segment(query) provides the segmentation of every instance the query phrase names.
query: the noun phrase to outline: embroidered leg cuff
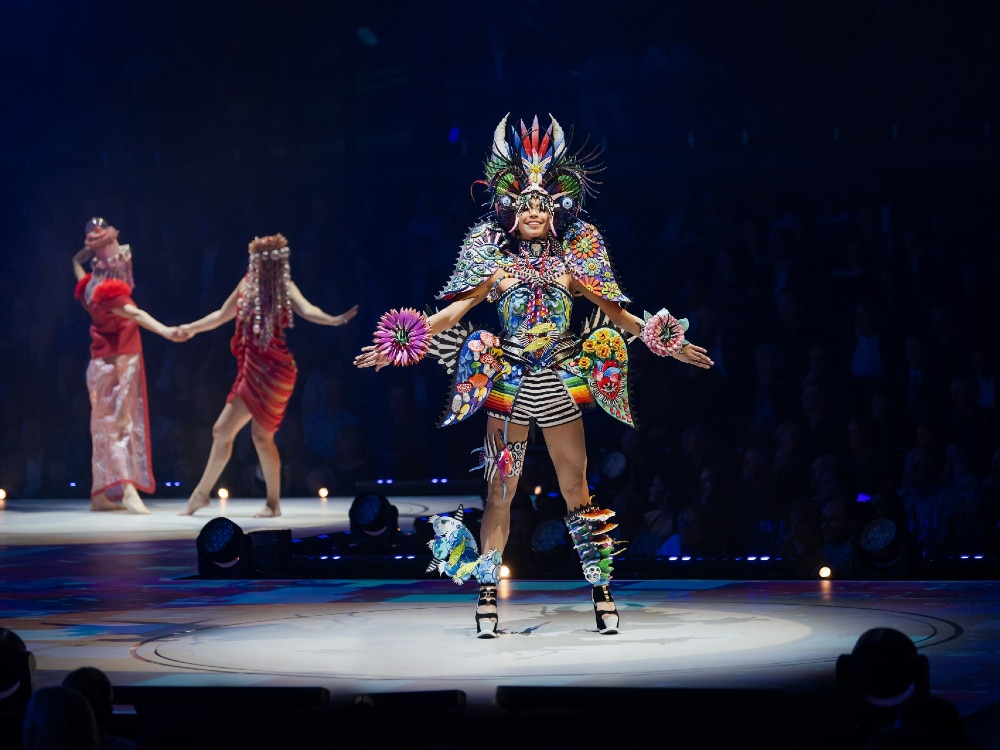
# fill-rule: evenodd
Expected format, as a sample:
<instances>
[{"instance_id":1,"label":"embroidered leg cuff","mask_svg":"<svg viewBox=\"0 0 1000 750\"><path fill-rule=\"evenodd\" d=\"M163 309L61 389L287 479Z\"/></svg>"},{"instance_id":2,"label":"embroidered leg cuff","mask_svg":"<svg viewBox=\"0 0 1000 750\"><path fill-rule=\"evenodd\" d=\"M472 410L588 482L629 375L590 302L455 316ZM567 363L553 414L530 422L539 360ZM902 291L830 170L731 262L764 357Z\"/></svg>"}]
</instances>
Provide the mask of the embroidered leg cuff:
<instances>
[{"instance_id":1,"label":"embroidered leg cuff","mask_svg":"<svg viewBox=\"0 0 1000 750\"><path fill-rule=\"evenodd\" d=\"M613 511L590 505L568 514L564 519L574 546L580 558L584 577L588 582L595 586L604 586L611 580L613 570L612 557L624 550L615 548L621 546L609 536L609 532L616 528L617 524L607 522L615 515Z\"/></svg>"}]
</instances>

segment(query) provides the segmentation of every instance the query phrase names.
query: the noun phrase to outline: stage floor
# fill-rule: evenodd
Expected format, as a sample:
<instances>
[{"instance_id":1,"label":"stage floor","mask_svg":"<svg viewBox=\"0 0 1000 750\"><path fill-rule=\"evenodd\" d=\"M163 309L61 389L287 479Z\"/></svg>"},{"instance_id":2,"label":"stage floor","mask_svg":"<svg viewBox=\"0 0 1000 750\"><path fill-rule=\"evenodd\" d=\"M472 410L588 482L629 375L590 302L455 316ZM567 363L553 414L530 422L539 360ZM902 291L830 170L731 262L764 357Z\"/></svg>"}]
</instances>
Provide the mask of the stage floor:
<instances>
[{"instance_id":1,"label":"stage floor","mask_svg":"<svg viewBox=\"0 0 1000 750\"><path fill-rule=\"evenodd\" d=\"M284 500L281 519L252 519L261 500L239 499L211 506L192 517L176 516L184 501L150 500L151 516L89 512L86 500L6 500L0 515L0 608L3 626L20 634L37 658L37 686L56 684L72 669L86 665L101 667L117 686L326 687L333 701L353 702L360 696L428 691L463 691L468 706L487 712L495 710L498 687L697 688L802 691L832 687L837 656L849 652L858 636L871 627L893 627L909 635L930 661L932 689L952 702L966 718L994 713L1000 688L1000 581L913 582L693 580L619 580L614 585L623 629L617 637L597 634L587 585L581 581L504 581L500 591L501 638L477 640L473 618L477 589L443 580L198 580L195 537L209 519L225 515L246 530L291 529L296 537L346 529L350 498ZM402 529L412 528L413 517L480 505L478 498L394 497Z\"/></svg>"}]
</instances>

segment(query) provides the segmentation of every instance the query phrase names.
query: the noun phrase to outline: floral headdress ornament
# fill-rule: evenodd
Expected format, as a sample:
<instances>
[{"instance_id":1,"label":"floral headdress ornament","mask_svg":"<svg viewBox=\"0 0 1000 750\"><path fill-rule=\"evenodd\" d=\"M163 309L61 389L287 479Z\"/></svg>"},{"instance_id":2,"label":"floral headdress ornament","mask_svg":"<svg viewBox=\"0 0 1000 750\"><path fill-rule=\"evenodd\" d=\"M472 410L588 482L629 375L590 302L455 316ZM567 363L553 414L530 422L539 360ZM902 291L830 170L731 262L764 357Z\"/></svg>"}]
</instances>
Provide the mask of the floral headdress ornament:
<instances>
[{"instance_id":1,"label":"floral headdress ornament","mask_svg":"<svg viewBox=\"0 0 1000 750\"><path fill-rule=\"evenodd\" d=\"M535 200L539 200L554 219L557 212L565 212L575 215L579 213L587 196L596 196L595 182L590 176L603 168L596 161L600 154L596 148L586 154L568 151L568 140L561 125L551 114L549 127L542 131L536 114L530 128L521 120L518 127L511 127L508 140L507 126L508 114L501 119L495 130L492 149L485 165L485 180L477 181L487 186L491 194L493 208L509 231L513 231L519 213L524 210Z\"/></svg>"}]
</instances>

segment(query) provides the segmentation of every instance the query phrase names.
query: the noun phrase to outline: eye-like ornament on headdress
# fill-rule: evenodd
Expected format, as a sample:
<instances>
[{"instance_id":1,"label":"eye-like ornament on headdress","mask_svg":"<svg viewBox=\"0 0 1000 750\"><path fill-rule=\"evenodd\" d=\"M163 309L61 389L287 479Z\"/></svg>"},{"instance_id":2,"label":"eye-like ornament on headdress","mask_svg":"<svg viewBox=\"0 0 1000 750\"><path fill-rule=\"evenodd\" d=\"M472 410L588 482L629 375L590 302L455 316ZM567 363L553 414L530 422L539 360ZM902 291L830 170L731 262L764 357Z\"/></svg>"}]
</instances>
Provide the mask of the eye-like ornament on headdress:
<instances>
[{"instance_id":1,"label":"eye-like ornament on headdress","mask_svg":"<svg viewBox=\"0 0 1000 750\"><path fill-rule=\"evenodd\" d=\"M511 127L508 139L507 127L508 113L501 120L494 132L493 146L485 165L486 184L491 193L493 207L503 226L513 229L518 213L523 210L535 199L540 199L546 209L554 215L558 212L578 213L587 195L596 195L590 175L601 170L600 166L593 163L599 155L596 149L587 154L569 153L566 135L558 121L550 115L550 125L543 132L536 115L530 128L521 120L518 127Z\"/></svg>"}]
</instances>

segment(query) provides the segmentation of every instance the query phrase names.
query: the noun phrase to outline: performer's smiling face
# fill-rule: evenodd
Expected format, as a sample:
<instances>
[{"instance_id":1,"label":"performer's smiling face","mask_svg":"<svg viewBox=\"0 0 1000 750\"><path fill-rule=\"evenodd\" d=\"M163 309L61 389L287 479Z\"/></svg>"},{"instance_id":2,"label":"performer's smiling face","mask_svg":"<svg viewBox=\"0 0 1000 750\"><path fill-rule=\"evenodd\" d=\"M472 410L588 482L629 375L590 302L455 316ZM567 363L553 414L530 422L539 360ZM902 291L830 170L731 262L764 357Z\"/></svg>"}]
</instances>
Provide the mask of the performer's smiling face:
<instances>
[{"instance_id":1,"label":"performer's smiling face","mask_svg":"<svg viewBox=\"0 0 1000 750\"><path fill-rule=\"evenodd\" d=\"M517 229L521 238L526 240L543 238L548 234L551 222L551 215L545 203L540 197L532 196L520 211L517 218Z\"/></svg>"}]
</instances>

